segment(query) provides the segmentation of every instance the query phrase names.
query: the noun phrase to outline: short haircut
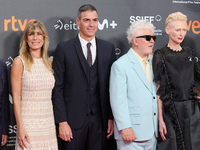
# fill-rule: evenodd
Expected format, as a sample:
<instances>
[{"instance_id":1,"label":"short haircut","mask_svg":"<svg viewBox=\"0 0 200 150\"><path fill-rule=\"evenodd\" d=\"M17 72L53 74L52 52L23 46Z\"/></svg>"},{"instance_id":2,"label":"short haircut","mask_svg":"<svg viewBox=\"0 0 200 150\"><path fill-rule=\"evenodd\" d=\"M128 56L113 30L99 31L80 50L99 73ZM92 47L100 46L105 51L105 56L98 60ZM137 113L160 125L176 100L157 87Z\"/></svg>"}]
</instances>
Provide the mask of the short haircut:
<instances>
[{"instance_id":1,"label":"short haircut","mask_svg":"<svg viewBox=\"0 0 200 150\"><path fill-rule=\"evenodd\" d=\"M140 20L136 22L131 24L129 28L128 27L126 34L127 32L127 38L130 45L132 45L133 39L135 37L139 36L141 34L141 30L144 29L150 29L154 35L154 25L151 23L144 20Z\"/></svg>"},{"instance_id":2,"label":"short haircut","mask_svg":"<svg viewBox=\"0 0 200 150\"><path fill-rule=\"evenodd\" d=\"M81 19L81 13L87 11L96 11L98 14L97 10L93 5L89 4L84 4L86 5L82 5L78 10L77 15L78 19Z\"/></svg>"},{"instance_id":3,"label":"short haircut","mask_svg":"<svg viewBox=\"0 0 200 150\"><path fill-rule=\"evenodd\" d=\"M171 22L181 20L179 21L183 21L187 22L187 16L180 12L177 12L169 14L167 18L166 17L165 26L168 26Z\"/></svg>"}]
</instances>

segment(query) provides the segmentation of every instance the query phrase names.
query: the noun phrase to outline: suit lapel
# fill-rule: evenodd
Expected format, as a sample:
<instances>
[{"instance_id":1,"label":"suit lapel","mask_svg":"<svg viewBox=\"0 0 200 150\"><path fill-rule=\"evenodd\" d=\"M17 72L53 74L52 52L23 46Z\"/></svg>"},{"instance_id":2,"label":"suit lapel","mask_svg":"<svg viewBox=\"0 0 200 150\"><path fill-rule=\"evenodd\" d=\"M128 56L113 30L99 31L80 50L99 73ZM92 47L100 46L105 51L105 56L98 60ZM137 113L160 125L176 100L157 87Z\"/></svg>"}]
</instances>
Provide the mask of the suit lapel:
<instances>
[{"instance_id":1,"label":"suit lapel","mask_svg":"<svg viewBox=\"0 0 200 150\"><path fill-rule=\"evenodd\" d=\"M132 64L132 67L133 69L139 77L143 83L147 88L147 90L148 88L151 93L152 91L152 90L147 78L141 65L139 61L132 51L132 48L131 48L128 53L128 56Z\"/></svg>"},{"instance_id":2,"label":"suit lapel","mask_svg":"<svg viewBox=\"0 0 200 150\"><path fill-rule=\"evenodd\" d=\"M85 59L81 45L80 41L79 40L78 36L77 36L74 41L74 46L79 59L83 69L87 79L87 71L86 68L87 70L86 66Z\"/></svg>"},{"instance_id":3,"label":"suit lapel","mask_svg":"<svg viewBox=\"0 0 200 150\"><path fill-rule=\"evenodd\" d=\"M104 48L99 40L96 38L96 51L97 55L98 69L98 74L103 70L102 66L103 68L103 63L102 63L104 58L103 57L103 48ZM99 78L100 80L100 75Z\"/></svg>"}]
</instances>

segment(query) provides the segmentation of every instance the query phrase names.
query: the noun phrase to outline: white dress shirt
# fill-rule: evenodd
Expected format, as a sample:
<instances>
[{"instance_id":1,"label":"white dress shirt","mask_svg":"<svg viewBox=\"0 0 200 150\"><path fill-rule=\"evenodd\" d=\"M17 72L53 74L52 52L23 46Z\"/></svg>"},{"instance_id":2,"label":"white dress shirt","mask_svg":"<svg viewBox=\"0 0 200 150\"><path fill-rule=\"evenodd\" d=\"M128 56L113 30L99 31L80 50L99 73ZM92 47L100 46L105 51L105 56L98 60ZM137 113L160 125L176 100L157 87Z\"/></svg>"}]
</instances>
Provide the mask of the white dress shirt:
<instances>
[{"instance_id":1,"label":"white dress shirt","mask_svg":"<svg viewBox=\"0 0 200 150\"><path fill-rule=\"evenodd\" d=\"M92 60L92 64L94 64L96 57L96 42L95 37L90 41L89 42L91 43L90 50L91 48ZM85 56L85 57L87 61L87 45L88 41L84 40L80 35L79 33L78 36L80 41L84 56Z\"/></svg>"},{"instance_id":2,"label":"white dress shirt","mask_svg":"<svg viewBox=\"0 0 200 150\"><path fill-rule=\"evenodd\" d=\"M133 52L139 61L142 66L143 69L148 80L151 87L152 89L152 85L151 72L151 67L149 55L147 59L148 60L145 60L141 57L132 49Z\"/></svg>"}]
</instances>

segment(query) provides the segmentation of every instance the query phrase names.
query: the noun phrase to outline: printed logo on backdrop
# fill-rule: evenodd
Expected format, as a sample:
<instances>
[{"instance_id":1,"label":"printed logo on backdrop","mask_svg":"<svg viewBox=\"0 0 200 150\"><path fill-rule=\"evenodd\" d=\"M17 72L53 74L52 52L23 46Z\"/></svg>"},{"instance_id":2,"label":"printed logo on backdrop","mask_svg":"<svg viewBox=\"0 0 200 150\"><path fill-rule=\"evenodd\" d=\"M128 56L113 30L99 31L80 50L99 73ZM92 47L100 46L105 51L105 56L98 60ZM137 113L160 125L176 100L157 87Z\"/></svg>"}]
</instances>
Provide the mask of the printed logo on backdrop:
<instances>
[{"instance_id":1,"label":"printed logo on backdrop","mask_svg":"<svg viewBox=\"0 0 200 150\"><path fill-rule=\"evenodd\" d=\"M8 139L6 145L6 146L11 147L15 146L16 138L17 129L17 125L9 125L9 134Z\"/></svg>"},{"instance_id":2,"label":"printed logo on backdrop","mask_svg":"<svg viewBox=\"0 0 200 150\"><path fill-rule=\"evenodd\" d=\"M115 48L115 52L116 56L119 56L121 53L121 49L117 48Z\"/></svg>"},{"instance_id":3,"label":"printed logo on backdrop","mask_svg":"<svg viewBox=\"0 0 200 150\"><path fill-rule=\"evenodd\" d=\"M200 4L200 0L172 0L172 3L187 4Z\"/></svg>"},{"instance_id":4,"label":"printed logo on backdrop","mask_svg":"<svg viewBox=\"0 0 200 150\"><path fill-rule=\"evenodd\" d=\"M58 30L63 30L61 29L68 30L79 30L79 28L77 24L75 23L77 22L71 21L70 21L67 23L62 22L64 21L58 20L54 26L55 29ZM109 29L107 28L115 29L117 27L117 23L113 20L112 21L108 21L108 19L104 19L101 24L98 20L98 29L100 30Z\"/></svg>"},{"instance_id":5,"label":"printed logo on backdrop","mask_svg":"<svg viewBox=\"0 0 200 150\"><path fill-rule=\"evenodd\" d=\"M5 60L5 62L8 68L9 66L11 69L12 65L14 58L13 60L12 56L9 56L7 60L6 62ZM9 100L11 104L13 104L12 97L10 93L9 95Z\"/></svg>"},{"instance_id":6,"label":"printed logo on backdrop","mask_svg":"<svg viewBox=\"0 0 200 150\"><path fill-rule=\"evenodd\" d=\"M160 22L162 19L163 18L159 15L155 15L157 16L130 16L130 23L134 23L138 21L139 20L143 20L148 21L152 23L156 22ZM160 29L155 28L154 33L155 31L154 35L162 35L162 30Z\"/></svg>"},{"instance_id":7,"label":"printed logo on backdrop","mask_svg":"<svg viewBox=\"0 0 200 150\"><path fill-rule=\"evenodd\" d=\"M162 16L158 15L154 16L130 16L130 23L133 23L139 20L145 20L150 22L154 24L155 27L154 21L155 22L160 22L162 20ZM196 20L188 20L187 25L187 31L191 31L195 34L200 34L200 21ZM156 32L153 34L158 35L162 35L162 31L161 29L157 29L156 26L154 31ZM199 1L200 3L200 0L198 0Z\"/></svg>"},{"instance_id":8,"label":"printed logo on backdrop","mask_svg":"<svg viewBox=\"0 0 200 150\"><path fill-rule=\"evenodd\" d=\"M11 19L4 19L4 31L8 31L8 29L10 26L13 31L18 31L19 30L24 31L25 27L27 24L28 23L35 20L36 19L30 19L29 21L26 19L22 20L20 19L16 19L15 16L12 16Z\"/></svg>"}]
</instances>

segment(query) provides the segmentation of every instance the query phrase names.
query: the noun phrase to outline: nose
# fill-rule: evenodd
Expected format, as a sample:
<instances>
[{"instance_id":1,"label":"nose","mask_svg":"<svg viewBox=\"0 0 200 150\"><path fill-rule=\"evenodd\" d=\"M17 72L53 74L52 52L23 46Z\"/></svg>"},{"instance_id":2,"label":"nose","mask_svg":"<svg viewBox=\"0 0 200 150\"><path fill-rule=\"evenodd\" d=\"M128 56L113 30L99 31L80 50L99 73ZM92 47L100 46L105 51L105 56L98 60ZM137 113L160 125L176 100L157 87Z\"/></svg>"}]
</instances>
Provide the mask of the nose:
<instances>
[{"instance_id":1,"label":"nose","mask_svg":"<svg viewBox=\"0 0 200 150\"><path fill-rule=\"evenodd\" d=\"M34 34L33 37L35 40L37 38L37 34Z\"/></svg>"},{"instance_id":2,"label":"nose","mask_svg":"<svg viewBox=\"0 0 200 150\"><path fill-rule=\"evenodd\" d=\"M90 21L89 24L91 26L95 25L94 24L93 21Z\"/></svg>"},{"instance_id":3,"label":"nose","mask_svg":"<svg viewBox=\"0 0 200 150\"><path fill-rule=\"evenodd\" d=\"M185 31L181 31L180 35L183 36L184 36L186 32Z\"/></svg>"},{"instance_id":4,"label":"nose","mask_svg":"<svg viewBox=\"0 0 200 150\"><path fill-rule=\"evenodd\" d=\"M183 31L180 31L180 35L183 35Z\"/></svg>"}]
</instances>

